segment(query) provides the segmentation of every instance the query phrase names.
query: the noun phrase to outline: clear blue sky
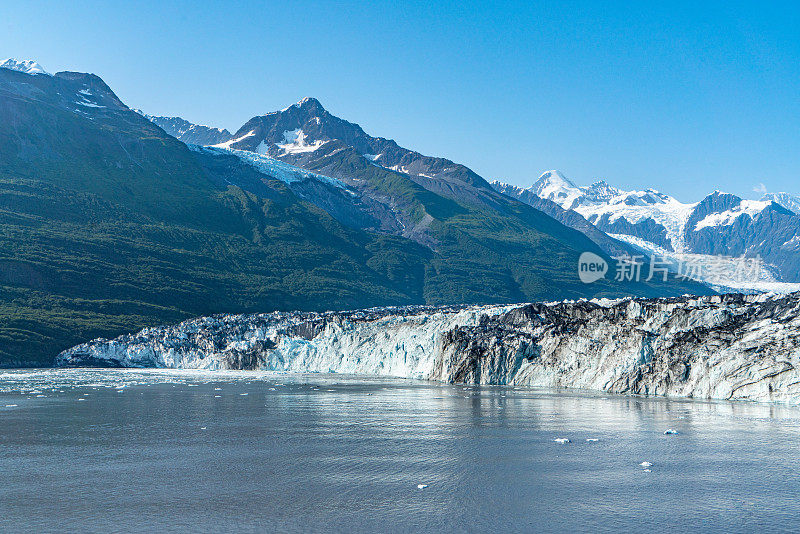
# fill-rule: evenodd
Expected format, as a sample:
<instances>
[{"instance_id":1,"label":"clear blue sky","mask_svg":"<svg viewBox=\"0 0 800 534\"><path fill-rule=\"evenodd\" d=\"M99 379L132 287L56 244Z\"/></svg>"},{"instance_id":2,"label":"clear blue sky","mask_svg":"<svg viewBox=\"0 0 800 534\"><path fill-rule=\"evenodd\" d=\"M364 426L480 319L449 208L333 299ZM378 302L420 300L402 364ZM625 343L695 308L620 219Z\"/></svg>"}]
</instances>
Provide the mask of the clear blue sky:
<instances>
[{"instance_id":1,"label":"clear blue sky","mask_svg":"<svg viewBox=\"0 0 800 534\"><path fill-rule=\"evenodd\" d=\"M316 96L330 112L360 124L370 134L393 138L410 149L463 162L488 179L496 178L527 186L544 170L558 168L580 185L601 177L623 188L655 187L689 202L717 188L753 198L761 182L768 190L800 193L800 2L658 2L577 2L439 3L407 1L348 3L280 2L55 2L5 1L0 4L0 56L36 59L48 70L90 71L102 76L127 104L153 114L182 116L193 121L237 130L249 117L285 107L305 96Z\"/></svg>"}]
</instances>

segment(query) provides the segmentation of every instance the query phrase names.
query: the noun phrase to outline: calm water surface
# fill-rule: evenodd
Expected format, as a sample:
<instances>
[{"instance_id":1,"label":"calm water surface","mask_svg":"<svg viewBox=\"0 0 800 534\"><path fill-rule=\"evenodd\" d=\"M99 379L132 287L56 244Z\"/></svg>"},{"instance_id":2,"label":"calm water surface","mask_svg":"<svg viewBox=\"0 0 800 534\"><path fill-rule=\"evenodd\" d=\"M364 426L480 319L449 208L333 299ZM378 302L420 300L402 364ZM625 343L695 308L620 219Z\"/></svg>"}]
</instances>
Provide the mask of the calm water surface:
<instances>
[{"instance_id":1,"label":"calm water surface","mask_svg":"<svg viewBox=\"0 0 800 534\"><path fill-rule=\"evenodd\" d=\"M0 532L114 532L447 531L672 532L710 532L800 531L800 409L780 406L583 395L506 387L460 387L402 380L356 378L332 375L79 370L0 371Z\"/></svg>"}]
</instances>

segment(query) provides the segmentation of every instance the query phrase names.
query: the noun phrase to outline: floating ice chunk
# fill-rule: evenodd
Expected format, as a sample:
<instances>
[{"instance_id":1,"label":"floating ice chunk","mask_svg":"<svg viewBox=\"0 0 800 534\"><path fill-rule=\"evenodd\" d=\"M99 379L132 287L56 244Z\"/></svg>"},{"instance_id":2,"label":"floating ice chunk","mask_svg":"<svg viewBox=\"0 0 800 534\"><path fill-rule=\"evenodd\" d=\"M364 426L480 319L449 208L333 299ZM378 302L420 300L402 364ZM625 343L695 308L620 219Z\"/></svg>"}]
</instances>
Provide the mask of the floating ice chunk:
<instances>
[{"instance_id":1,"label":"floating ice chunk","mask_svg":"<svg viewBox=\"0 0 800 534\"><path fill-rule=\"evenodd\" d=\"M250 393L241 393L240 396L246 396Z\"/></svg>"},{"instance_id":2,"label":"floating ice chunk","mask_svg":"<svg viewBox=\"0 0 800 534\"><path fill-rule=\"evenodd\" d=\"M652 463L647 461L645 461L639 464L639 465L645 468L648 468L652 466Z\"/></svg>"},{"instance_id":3,"label":"floating ice chunk","mask_svg":"<svg viewBox=\"0 0 800 534\"><path fill-rule=\"evenodd\" d=\"M87 399L83 398L78 398L77 401L84 401Z\"/></svg>"},{"instance_id":4,"label":"floating ice chunk","mask_svg":"<svg viewBox=\"0 0 800 534\"><path fill-rule=\"evenodd\" d=\"M672 435L680 433L676 430L672 429L668 429L664 431L665 436L666 435Z\"/></svg>"},{"instance_id":5,"label":"floating ice chunk","mask_svg":"<svg viewBox=\"0 0 800 534\"><path fill-rule=\"evenodd\" d=\"M651 473L650 472L652 471L649 469L644 469L643 472Z\"/></svg>"},{"instance_id":6,"label":"floating ice chunk","mask_svg":"<svg viewBox=\"0 0 800 534\"><path fill-rule=\"evenodd\" d=\"M206 430L208 428L204 426L204 427L199 428L202 430Z\"/></svg>"},{"instance_id":7,"label":"floating ice chunk","mask_svg":"<svg viewBox=\"0 0 800 534\"><path fill-rule=\"evenodd\" d=\"M19 405L15 404L8 404L4 406L7 408L17 407Z\"/></svg>"},{"instance_id":8,"label":"floating ice chunk","mask_svg":"<svg viewBox=\"0 0 800 534\"><path fill-rule=\"evenodd\" d=\"M417 487L419 489L424 489L428 487L428 485L426 484L418 484Z\"/></svg>"},{"instance_id":9,"label":"floating ice chunk","mask_svg":"<svg viewBox=\"0 0 800 534\"><path fill-rule=\"evenodd\" d=\"M563 444L570 443L571 441L570 439L566 438L557 438L552 441Z\"/></svg>"},{"instance_id":10,"label":"floating ice chunk","mask_svg":"<svg viewBox=\"0 0 800 534\"><path fill-rule=\"evenodd\" d=\"M598 442L599 440L599 438L587 438L586 441L589 442Z\"/></svg>"}]
</instances>

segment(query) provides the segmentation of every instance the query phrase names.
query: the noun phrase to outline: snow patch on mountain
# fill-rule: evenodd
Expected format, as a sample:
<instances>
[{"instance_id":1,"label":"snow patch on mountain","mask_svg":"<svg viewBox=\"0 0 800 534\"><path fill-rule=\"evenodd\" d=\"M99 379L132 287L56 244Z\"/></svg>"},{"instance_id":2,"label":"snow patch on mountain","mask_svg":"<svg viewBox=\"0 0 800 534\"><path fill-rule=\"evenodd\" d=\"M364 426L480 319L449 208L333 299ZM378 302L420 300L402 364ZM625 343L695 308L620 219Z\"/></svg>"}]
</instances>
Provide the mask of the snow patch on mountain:
<instances>
[{"instance_id":1,"label":"snow patch on mountain","mask_svg":"<svg viewBox=\"0 0 800 534\"><path fill-rule=\"evenodd\" d=\"M78 91L77 94L79 100L75 102L75 104L91 108L105 108L106 106L97 104L91 100L97 98L87 87Z\"/></svg>"},{"instance_id":2,"label":"snow patch on mountain","mask_svg":"<svg viewBox=\"0 0 800 534\"><path fill-rule=\"evenodd\" d=\"M34 75L38 74L51 76L41 65L34 61L30 60L17 60L14 58L8 58L0 64L0 68L18 71L28 74Z\"/></svg>"},{"instance_id":3,"label":"snow patch on mountain","mask_svg":"<svg viewBox=\"0 0 800 534\"><path fill-rule=\"evenodd\" d=\"M85 101L74 102L78 105L79 105L92 108L105 108L106 106L96 104L89 101L83 100Z\"/></svg>"},{"instance_id":4,"label":"snow patch on mountain","mask_svg":"<svg viewBox=\"0 0 800 534\"><path fill-rule=\"evenodd\" d=\"M795 235L795 236L783 243L780 248L784 250L800 253L800 235Z\"/></svg>"},{"instance_id":5,"label":"snow patch on mountain","mask_svg":"<svg viewBox=\"0 0 800 534\"><path fill-rule=\"evenodd\" d=\"M748 216L752 219L759 214L773 202L771 201L742 200L738 206L726 211L710 214L696 224L694 230L698 231L704 228L722 226L731 226L740 216Z\"/></svg>"},{"instance_id":6,"label":"snow patch on mountain","mask_svg":"<svg viewBox=\"0 0 800 534\"><path fill-rule=\"evenodd\" d=\"M304 97L299 101L292 105L282 109L280 112L282 113L287 111L293 108L301 108L304 104L317 101L312 97ZM274 114L279 112L271 112L266 115Z\"/></svg>"},{"instance_id":7,"label":"snow patch on mountain","mask_svg":"<svg viewBox=\"0 0 800 534\"><path fill-rule=\"evenodd\" d=\"M234 149L231 148L232 145L237 143L243 140L256 135L255 130L251 130L251 131L237 138L232 139L215 145L210 146L214 148L219 148L233 151Z\"/></svg>"},{"instance_id":8,"label":"snow patch on mountain","mask_svg":"<svg viewBox=\"0 0 800 534\"><path fill-rule=\"evenodd\" d=\"M309 144L306 140L307 136L302 129L297 129L283 132L285 143L276 144L277 147L284 151L282 155L289 154L295 154L315 151L323 145L326 141L318 140Z\"/></svg>"}]
</instances>

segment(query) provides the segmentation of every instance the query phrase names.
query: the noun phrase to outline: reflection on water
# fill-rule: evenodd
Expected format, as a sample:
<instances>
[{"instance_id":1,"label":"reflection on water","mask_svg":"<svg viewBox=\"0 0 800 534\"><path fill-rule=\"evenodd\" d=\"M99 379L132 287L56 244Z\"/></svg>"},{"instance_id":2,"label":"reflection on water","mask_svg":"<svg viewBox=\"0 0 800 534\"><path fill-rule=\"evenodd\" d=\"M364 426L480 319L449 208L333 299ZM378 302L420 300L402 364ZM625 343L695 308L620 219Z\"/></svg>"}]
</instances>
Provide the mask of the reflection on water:
<instances>
[{"instance_id":1,"label":"reflection on water","mask_svg":"<svg viewBox=\"0 0 800 534\"><path fill-rule=\"evenodd\" d=\"M592 395L502 387L466 387L400 380L242 372L225 373L123 370L0 371L0 530L245 531L288 530L407 531L413 529L456 531L534 530L575 531L719 530L749 532L770 528L791 530L800 516L798 469L800 409L784 406Z\"/></svg>"}]
</instances>

